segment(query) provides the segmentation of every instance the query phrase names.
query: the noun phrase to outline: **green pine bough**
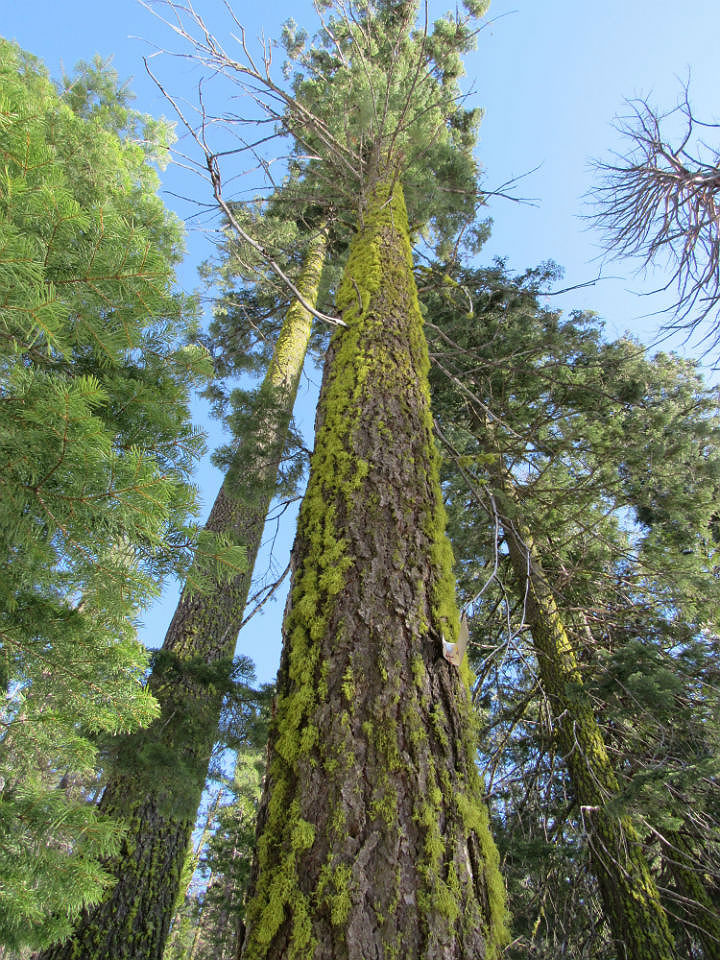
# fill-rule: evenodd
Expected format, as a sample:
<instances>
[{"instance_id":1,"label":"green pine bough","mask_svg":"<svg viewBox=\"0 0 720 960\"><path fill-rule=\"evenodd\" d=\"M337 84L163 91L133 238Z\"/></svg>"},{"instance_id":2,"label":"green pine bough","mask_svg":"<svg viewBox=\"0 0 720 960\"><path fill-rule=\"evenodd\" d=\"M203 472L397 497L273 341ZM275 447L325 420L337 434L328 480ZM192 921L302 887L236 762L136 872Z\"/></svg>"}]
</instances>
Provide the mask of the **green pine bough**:
<instances>
[{"instance_id":1,"label":"green pine bough","mask_svg":"<svg viewBox=\"0 0 720 960\"><path fill-rule=\"evenodd\" d=\"M170 128L129 108L130 94L107 63L80 64L59 89L38 59L0 38L0 407L0 886L0 944L17 956L67 936L83 905L101 898L110 880L102 865L117 852L121 831L86 801L96 779L97 738L133 731L156 717L156 704L140 684L149 656L136 637L136 619L164 577L184 561L195 494L189 480L202 444L192 425L189 404L193 386L212 370L204 349L186 344L194 331L194 309L186 297L175 293L175 267L182 257L182 226L157 197L158 177L147 161L166 153Z\"/></svg>"},{"instance_id":2,"label":"green pine bough","mask_svg":"<svg viewBox=\"0 0 720 960\"><path fill-rule=\"evenodd\" d=\"M248 907L244 960L349 958L496 958L506 939L504 892L475 760L475 730L463 675L442 658L442 640L455 641L459 624L429 402L428 357L413 274L406 213L400 184L391 176L375 187L352 245L337 300L347 327L337 329L329 350L318 410L316 442L293 555L293 577L270 743L268 774L259 816L257 858Z\"/></svg>"},{"instance_id":3,"label":"green pine bough","mask_svg":"<svg viewBox=\"0 0 720 960\"><path fill-rule=\"evenodd\" d=\"M720 917L717 904L707 883L702 866L702 861L689 836L681 830L667 831L663 839L663 857L681 898L679 913L688 919L695 931L703 950L703 960L720 960Z\"/></svg>"},{"instance_id":4,"label":"green pine bough","mask_svg":"<svg viewBox=\"0 0 720 960\"><path fill-rule=\"evenodd\" d=\"M252 464L221 487L205 526L207 533L230 536L246 547L246 569L229 580L222 577L211 589L184 589L148 685L160 705L160 718L147 729L135 735L122 745L119 771L107 785L100 806L101 811L125 823L126 833L120 854L108 867L118 879L103 901L85 911L71 938L44 951L41 960L127 960L161 960L176 902L189 840L201 797L221 709L222 691L226 685L267 513L274 491L277 471L287 433L312 326L312 316L296 300L288 310L261 390L268 395L270 413L258 423L255 437L244 437L244 448L252 444ZM316 298L325 257L326 233L321 230L311 245L298 286L309 303Z\"/></svg>"}]
</instances>

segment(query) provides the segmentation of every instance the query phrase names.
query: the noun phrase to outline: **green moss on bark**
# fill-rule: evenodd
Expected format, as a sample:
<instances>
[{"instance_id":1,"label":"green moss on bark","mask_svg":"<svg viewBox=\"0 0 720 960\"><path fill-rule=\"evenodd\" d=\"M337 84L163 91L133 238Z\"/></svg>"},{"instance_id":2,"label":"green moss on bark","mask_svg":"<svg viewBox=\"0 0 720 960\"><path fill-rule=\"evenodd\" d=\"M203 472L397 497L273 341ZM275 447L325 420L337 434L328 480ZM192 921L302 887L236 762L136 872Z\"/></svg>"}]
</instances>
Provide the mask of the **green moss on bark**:
<instances>
[{"instance_id":1,"label":"green moss on bark","mask_svg":"<svg viewBox=\"0 0 720 960\"><path fill-rule=\"evenodd\" d=\"M584 811L591 861L601 892L609 925L616 942L620 944L629 960L676 960L675 945L658 889L643 851L641 838L633 821L628 816L616 816L607 811L607 804L619 792L619 785L589 698L584 686L574 648L546 579L530 533L518 517L505 527L510 557L519 593L525 598L525 616L530 626L544 688L556 719L559 741L566 759L576 801ZM512 510L514 500L510 495L507 500Z\"/></svg>"}]
</instances>

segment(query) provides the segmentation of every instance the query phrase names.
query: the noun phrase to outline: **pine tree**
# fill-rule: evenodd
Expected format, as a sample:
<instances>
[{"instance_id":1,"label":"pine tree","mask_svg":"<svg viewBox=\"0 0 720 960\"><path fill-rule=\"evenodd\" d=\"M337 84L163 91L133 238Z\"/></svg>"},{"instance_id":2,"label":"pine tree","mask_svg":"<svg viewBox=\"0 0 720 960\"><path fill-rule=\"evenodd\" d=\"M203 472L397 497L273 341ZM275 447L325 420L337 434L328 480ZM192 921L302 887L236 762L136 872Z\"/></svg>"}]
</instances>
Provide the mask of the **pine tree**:
<instances>
[{"instance_id":1,"label":"pine tree","mask_svg":"<svg viewBox=\"0 0 720 960\"><path fill-rule=\"evenodd\" d=\"M336 299L344 325L334 334L328 353L318 410L316 442L293 555L293 573L265 789L259 817L257 863L248 908L244 958L394 955L463 957L496 956L504 937L503 891L476 768L469 705L460 675L442 657L443 637L450 641L458 631L449 545L446 540L427 389L427 356L413 275L408 223L401 181L427 175L419 144L437 141L451 165L456 53L468 40L459 22L441 21L429 42L413 32L416 4L378 2L325 25L329 48L297 57L309 68L328 59L337 71L332 87L325 88L316 69L294 87L301 106L291 116L290 124L313 114L298 134L320 154L323 139L333 141L326 175L343 161L343 146L358 152L360 182L355 191L358 223ZM419 225L424 218L413 199L413 222ZM460 151L454 171L468 158Z\"/></svg>"},{"instance_id":2,"label":"pine tree","mask_svg":"<svg viewBox=\"0 0 720 960\"><path fill-rule=\"evenodd\" d=\"M427 364L400 185L381 182L363 214L363 226L352 247L338 299L348 326L332 340L318 412L318 434L294 552L293 598L284 627L285 640L264 802L260 815L257 877L248 909L244 957L332 956L340 949L350 957L397 951L409 956L494 956L503 935L503 895L476 769L469 707L459 675L442 657L442 640L458 631L449 546L446 539L426 386Z\"/></svg>"},{"instance_id":3,"label":"pine tree","mask_svg":"<svg viewBox=\"0 0 720 960\"><path fill-rule=\"evenodd\" d=\"M158 707L140 683L148 656L135 636L135 618L157 591L162 576L184 562L192 530L185 525L195 497L187 479L202 445L189 420L189 387L209 365L202 349L182 345L192 330L190 306L172 292L174 268L182 253L180 225L156 197L157 177L147 161L163 155L169 131L131 110L115 75L97 60L58 90L37 59L0 40L0 61L3 176L0 197L0 368L2 404L0 507L0 654L3 697L0 740L0 941L10 948L40 947L65 934L81 907L98 899L111 880L101 861L119 847L119 828L86 802L96 774L96 734L132 730L154 718ZM134 142L141 130L147 146Z\"/></svg>"},{"instance_id":4,"label":"pine tree","mask_svg":"<svg viewBox=\"0 0 720 960\"><path fill-rule=\"evenodd\" d=\"M539 678L530 664L523 640L484 640L486 691L494 690L491 724L505 750L493 760L494 778L508 785L500 790L513 868L520 916L536 949L544 937L549 957L564 949L583 957L593 916L593 882L583 880L589 858L597 874L606 867L593 831L597 814L642 825L642 845L635 826L635 853L644 854L647 866L659 863L657 837L666 833L691 795L699 811L706 807L707 744L696 710L712 688L699 678L712 673L713 653L701 634L717 615L716 587L708 577L713 565L708 533L713 510L716 464L714 400L701 387L690 365L660 355L651 362L628 340L602 345L592 318L578 315L565 321L537 304L539 272L514 281L500 268L445 277L442 286L425 277L437 363L433 386L446 440L455 453L447 474L455 543L463 560L469 595L483 587L479 630L506 633L517 617L536 648ZM592 787L599 791L598 751L589 751L578 716L581 708L602 735L606 801L589 801L577 764L595 767ZM697 929L712 937L711 885L697 895L694 923L680 929L697 950ZM606 916L628 955L645 948L622 929L630 910L615 908L606 892ZM668 918L677 916L681 901L656 874ZM628 509L655 528L645 534L628 528ZM495 582L513 597L505 619L492 613L503 601ZM675 781L688 793L678 806L666 788ZM534 889L537 913L526 920L522 907ZM595 935L591 941L599 956L614 956L616 947L603 948ZM675 736L684 739L682 774L677 766ZM571 742L563 741L563 724L574 718ZM622 893L622 876L614 880L613 897ZM578 842L581 830L589 837L585 854ZM494 525L504 529L503 541L495 544ZM707 869L695 861L696 879ZM490 526L480 518L483 508L489 512ZM632 890L633 910L641 900ZM552 851L543 838L553 834Z\"/></svg>"}]
</instances>

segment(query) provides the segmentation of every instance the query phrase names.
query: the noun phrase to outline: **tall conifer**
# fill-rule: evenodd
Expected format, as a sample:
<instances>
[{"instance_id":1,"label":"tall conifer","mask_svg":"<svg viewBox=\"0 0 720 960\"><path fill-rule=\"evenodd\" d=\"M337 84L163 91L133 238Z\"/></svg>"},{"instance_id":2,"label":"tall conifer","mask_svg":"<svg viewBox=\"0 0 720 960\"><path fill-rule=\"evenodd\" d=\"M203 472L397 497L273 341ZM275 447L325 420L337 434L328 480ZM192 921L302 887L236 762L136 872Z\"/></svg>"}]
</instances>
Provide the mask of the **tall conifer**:
<instances>
[{"instance_id":1,"label":"tall conifer","mask_svg":"<svg viewBox=\"0 0 720 960\"><path fill-rule=\"evenodd\" d=\"M466 692L458 676L442 657L442 642L457 632L449 549L442 533L442 510L427 403L426 358L413 283L402 182L411 201L413 231L432 223L441 237L473 216L477 200L476 169L471 153L476 116L459 105L460 53L472 43L471 21L444 17L429 32L415 26L416 3L378 2L339 7L343 15L324 21L320 46L306 50L300 37L290 51L300 72L291 96L253 65L231 61L191 8L173 8L180 18L189 16L199 31L195 56L212 66L266 86L269 114L282 102L282 126L313 159L312 182L331 184L346 222L361 217L352 262L339 295L348 331L332 352L325 379L336 399L322 408L320 419L340 432L314 458L337 457L338 483L324 473L311 479L304 515L328 536L321 542L302 519L299 542L310 544L306 559L296 550L296 562L331 604L323 614L311 612L312 595L291 610L288 622L310 617L312 648L298 701L293 663L302 655L302 624L288 634L269 783L274 785L282 753L290 766L288 809L281 819L290 825L289 851L305 852L316 830L319 848L293 897L289 861L273 851L286 845L283 836L261 835L256 898L250 904L247 949L261 955L266 948L283 951L288 934L283 912L287 906L300 918L289 936L297 956L316 938L304 925L307 883L318 885L310 900L326 949L356 949L348 930L362 923L364 939L400 951L406 934L417 956L434 956L438 943L448 957L493 956L504 936L503 894L476 771ZM307 676L307 669L329 670L333 663L323 651L339 621L331 620L353 597L370 617L357 633L358 669L366 669L378 703L365 699L355 718L348 753L374 760L380 779L358 808L368 871L355 887L350 878L352 850L326 847L355 814L335 791L348 770L341 758L322 754L327 789L316 829L308 819L306 788L297 779L297 763L305 772L319 718L310 717L296 756L288 755L299 713L316 698L320 711L328 675ZM118 911L107 911L92 933L92 921L76 940L105 956L119 956L120 942L130 934L137 957L159 957L173 899L167 884L159 905L153 880L142 885L149 902L123 901L122 884L115 888L123 932L117 937ZM347 544L342 524L359 525L362 514L344 515L344 506L354 489L374 524L365 532L383 543L383 563L368 567L370 543ZM378 415L388 386L387 413L395 416L404 451L417 450L417 464L382 455L393 428ZM340 688L333 673L330 712L350 720L344 701L362 680L347 662ZM164 849L180 849L176 819L170 836L140 834L135 849L145 859L144 840L156 844L147 859L159 867ZM408 585L400 574L401 553L419 550L416 575ZM377 632L383 619L397 626L385 663L377 646L386 642ZM373 490L382 477L400 514L375 503ZM392 882L381 877L382 857L398 855ZM371 446L356 465L365 421ZM216 190L218 157L207 154L207 164ZM397 678L382 694L378 686L393 669ZM268 808L279 818L283 787ZM367 883L377 884L377 897L366 904ZM414 787L410 787L400 771L406 761ZM50 956L71 956L72 942ZM429 790L428 802L418 803L417 789ZM331 805L335 807L334 827L324 819ZM263 897L270 896L270 935ZM389 569L394 566L399 591L396 595ZM390 852L404 834L409 842Z\"/></svg>"},{"instance_id":2,"label":"tall conifer","mask_svg":"<svg viewBox=\"0 0 720 960\"><path fill-rule=\"evenodd\" d=\"M428 360L414 278L403 183L411 194L412 222L417 227L436 211L440 233L443 216L463 218L474 206L471 124L457 108L459 53L470 42L467 22L439 21L429 36L415 30L416 3L367 3L326 25L327 49L297 55L305 66L334 63L334 83L326 91L316 70L295 85L300 108L291 112L291 130L329 158L330 166L344 163L346 149L358 156L357 227L336 299L344 325L333 336L326 361L309 482L299 519L265 791L260 810L256 870L249 903L243 958L396 956L464 958L497 956L505 935L503 890L476 767L469 703L461 674L443 658L443 643L455 640L459 629L449 544L446 539L427 383ZM433 208L427 153L447 160L446 174L458 177L460 207Z\"/></svg>"},{"instance_id":3,"label":"tall conifer","mask_svg":"<svg viewBox=\"0 0 720 960\"><path fill-rule=\"evenodd\" d=\"M598 956L614 956L620 943L628 956L660 955L659 932L672 956L671 932L693 952L713 941L713 847L708 776L717 728L711 720L717 662L712 635L719 611L712 523L718 467L718 406L689 363L661 355L648 360L640 346L627 340L602 343L598 321L580 314L565 319L538 304L537 292L552 276L540 270L513 279L500 266L424 279L436 362L432 385L443 434L454 456L445 467L454 541L463 564L465 590L482 595L476 606L477 632L485 652L483 703L490 706L489 726L500 745L490 760L518 911L518 934L526 933L543 956L554 956L564 943L573 956L582 954L589 924L597 923L599 885L610 935L596 937ZM663 868L663 848L679 826L683 833ZM687 841L694 832L707 838L709 856Z\"/></svg>"},{"instance_id":4,"label":"tall conifer","mask_svg":"<svg viewBox=\"0 0 720 960\"><path fill-rule=\"evenodd\" d=\"M83 904L97 900L110 881L101 860L118 848L118 828L87 804L84 791L95 775L96 734L131 730L155 717L157 705L140 684L148 656L136 638L135 618L156 591L163 575L186 560L184 544L193 538L186 522L194 497L187 479L202 442L192 429L188 406L190 385L210 368L203 350L183 344L192 327L192 309L172 292L174 268L182 253L180 225L156 197L157 175L148 162L166 153L168 130L129 108L129 94L100 60L85 66L59 90L38 61L0 39L0 111L3 173L0 195L0 394L2 407L0 505L0 941L11 947L39 947L65 934Z\"/></svg>"}]
</instances>

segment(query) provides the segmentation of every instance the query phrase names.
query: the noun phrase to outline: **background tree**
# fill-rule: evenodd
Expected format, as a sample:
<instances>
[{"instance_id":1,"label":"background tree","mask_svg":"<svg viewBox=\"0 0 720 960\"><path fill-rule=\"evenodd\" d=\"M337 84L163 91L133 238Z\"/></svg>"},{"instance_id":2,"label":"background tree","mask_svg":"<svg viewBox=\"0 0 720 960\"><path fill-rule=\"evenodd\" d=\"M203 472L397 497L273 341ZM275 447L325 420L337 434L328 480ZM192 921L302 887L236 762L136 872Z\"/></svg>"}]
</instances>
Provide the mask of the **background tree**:
<instances>
[{"instance_id":1,"label":"background tree","mask_svg":"<svg viewBox=\"0 0 720 960\"><path fill-rule=\"evenodd\" d=\"M100 861L119 847L120 830L87 803L87 790L95 775L97 733L130 730L153 719L157 705L140 683L148 655L136 639L135 619L169 571L185 563L193 532L185 523L195 501L188 475L203 443L189 422L189 388L210 369L204 350L184 344L192 329L191 305L172 292L175 265L182 254L180 225L156 197L157 176L149 163L166 152L169 129L132 111L115 75L98 60L56 89L39 62L10 43L0 41L3 189L0 198L0 403L2 407L0 503L0 645L3 700L0 716L0 941L12 948L41 946L66 933L82 905L98 899L110 880Z\"/></svg>"},{"instance_id":2,"label":"background tree","mask_svg":"<svg viewBox=\"0 0 720 960\"><path fill-rule=\"evenodd\" d=\"M235 960L244 930L245 901L255 845L257 808L261 791L261 779L264 772L265 749L251 748L238 752L231 782L226 784L222 804L216 812L212 833L196 870L196 883L190 887L173 920L172 931L163 960L212 960Z\"/></svg>"},{"instance_id":3,"label":"background tree","mask_svg":"<svg viewBox=\"0 0 720 960\"><path fill-rule=\"evenodd\" d=\"M511 279L500 266L492 270L468 271L437 284L430 273L423 281L436 363L433 385L442 432L453 454L446 468L453 543L463 563L466 596L483 595L476 607L476 637L482 637L481 702L491 711L487 723L498 748L489 764L519 931L548 957L562 949L574 956L601 956L602 926L592 881L579 885L591 861L581 836L592 842L594 812L581 808L577 785L567 781L567 745L558 751L557 693L526 643L537 631L526 589L527 569L508 571L513 549L504 543L522 525L533 524L534 552L541 541L543 573L578 659L579 674L564 692L572 715L581 688L590 695L619 781L607 813L614 817L630 814L640 826L649 864L660 864L660 840L690 805L707 812L707 762L717 725L695 720L713 710L717 646L708 636L718 618L712 529L717 469L717 414L714 394L705 391L692 365L661 355L648 362L638 346L627 341L603 344L591 316L561 317L539 306L537 295L549 278L546 270ZM694 921L675 925L683 895L657 873L666 911L681 941L712 956L714 879L696 847L694 861L682 861L699 883ZM677 806L668 785L678 776L687 791ZM488 419L495 439L495 449L488 447ZM504 483L497 484L498 464L506 471ZM705 836L713 849L713 827Z\"/></svg>"}]
</instances>

